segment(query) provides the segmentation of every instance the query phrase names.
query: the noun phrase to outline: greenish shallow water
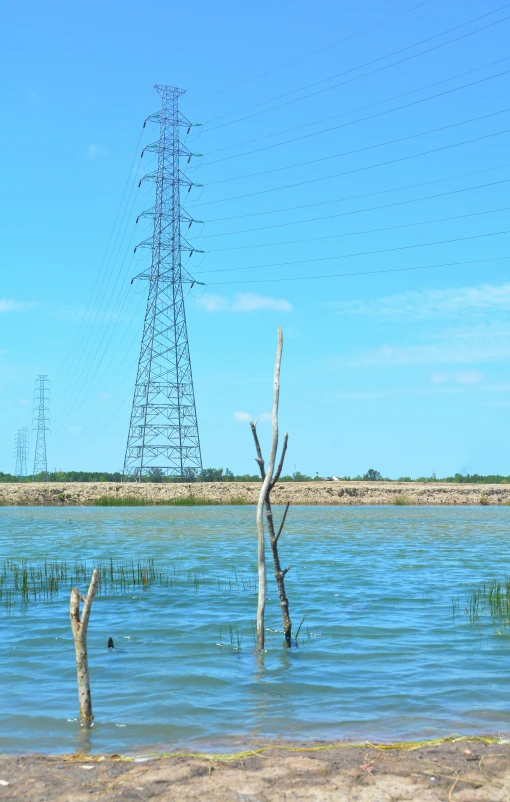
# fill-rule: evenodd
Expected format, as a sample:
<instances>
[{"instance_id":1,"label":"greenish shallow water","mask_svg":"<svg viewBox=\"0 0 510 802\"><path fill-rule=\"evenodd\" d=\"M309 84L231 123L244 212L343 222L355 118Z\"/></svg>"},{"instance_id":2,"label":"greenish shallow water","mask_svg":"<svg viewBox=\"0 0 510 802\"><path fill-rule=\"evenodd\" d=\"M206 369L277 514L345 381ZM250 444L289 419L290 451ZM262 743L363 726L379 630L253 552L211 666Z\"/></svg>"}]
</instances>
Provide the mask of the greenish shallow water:
<instances>
[{"instance_id":1,"label":"greenish shallow water","mask_svg":"<svg viewBox=\"0 0 510 802\"><path fill-rule=\"evenodd\" d=\"M67 589L51 600L14 606L9 613L0 603L0 752L63 752L90 747L93 751L130 753L186 746L216 749L271 739L388 739L428 738L455 733L485 734L510 732L510 641L487 622L474 628L464 611L471 590L484 581L506 577L510 554L510 508L409 508L367 507L291 508L281 543L282 564L293 566L286 581L294 626L306 612L299 648L282 649L281 617L272 574L268 574L267 651L261 656L254 652L256 549L253 507L169 508L0 508L0 557L6 559L89 561L154 557L156 566L173 576L172 586L101 595L94 602L88 639L95 724L87 735L76 722L77 702L73 643L69 625ZM240 634L241 650L231 648L229 624ZM452 617L452 596L460 600L460 611ZM109 635L115 639L116 650L106 649Z\"/></svg>"}]
</instances>

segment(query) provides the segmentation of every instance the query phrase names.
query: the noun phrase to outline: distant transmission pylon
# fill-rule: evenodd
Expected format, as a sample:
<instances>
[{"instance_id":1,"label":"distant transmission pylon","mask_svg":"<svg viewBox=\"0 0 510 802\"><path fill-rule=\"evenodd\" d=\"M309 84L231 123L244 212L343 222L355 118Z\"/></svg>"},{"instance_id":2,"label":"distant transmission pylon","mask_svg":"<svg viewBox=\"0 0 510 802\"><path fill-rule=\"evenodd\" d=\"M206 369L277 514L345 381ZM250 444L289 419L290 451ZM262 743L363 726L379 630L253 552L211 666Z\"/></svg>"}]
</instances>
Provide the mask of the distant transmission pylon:
<instances>
[{"instance_id":1,"label":"distant transmission pylon","mask_svg":"<svg viewBox=\"0 0 510 802\"><path fill-rule=\"evenodd\" d=\"M153 217L153 236L135 247L147 247L152 249L151 267L135 277L149 281L148 296L124 465L124 474L140 481L142 477L169 476L190 479L201 475L202 466L182 283L198 284L182 265L181 253L194 251L181 234L181 221L186 222L189 228L194 221L180 206L180 186L190 188L195 185L181 171L181 159L190 160L193 155L180 141L179 128L186 128L189 133L192 124L178 111L178 100L185 90L157 84L156 88L162 99L162 109L146 119L159 124L159 140L145 147L143 152L157 153L157 169L140 180L155 182L155 206L138 217Z\"/></svg>"},{"instance_id":2,"label":"distant transmission pylon","mask_svg":"<svg viewBox=\"0 0 510 802\"><path fill-rule=\"evenodd\" d=\"M34 459L33 474L34 477L40 474L47 476L47 432L49 432L49 378L45 375L38 375L35 385L34 404L34 428L36 432L36 439Z\"/></svg>"},{"instance_id":3,"label":"distant transmission pylon","mask_svg":"<svg viewBox=\"0 0 510 802\"><path fill-rule=\"evenodd\" d=\"M28 430L26 427L17 430L15 438L15 475L21 478L28 476L28 459L29 437Z\"/></svg>"}]
</instances>

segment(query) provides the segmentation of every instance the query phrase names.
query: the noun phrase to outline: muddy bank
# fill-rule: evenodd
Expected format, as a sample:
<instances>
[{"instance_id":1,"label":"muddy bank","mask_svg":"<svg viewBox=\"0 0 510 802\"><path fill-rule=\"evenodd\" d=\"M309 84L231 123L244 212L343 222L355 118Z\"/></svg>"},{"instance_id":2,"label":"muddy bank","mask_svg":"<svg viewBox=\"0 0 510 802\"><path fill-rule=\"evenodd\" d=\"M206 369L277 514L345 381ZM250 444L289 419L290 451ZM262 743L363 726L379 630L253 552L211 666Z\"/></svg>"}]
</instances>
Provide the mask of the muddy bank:
<instances>
[{"instance_id":1,"label":"muddy bank","mask_svg":"<svg viewBox=\"0 0 510 802\"><path fill-rule=\"evenodd\" d=\"M508 800L510 791L510 746L508 742L490 743L463 740L434 746L426 745L412 751L361 746L352 747L340 746L318 750L302 748L298 751L286 751L274 748L259 754L252 752L230 761L182 756L125 762L114 757L25 757L5 756L0 758L0 799L45 802L60 800L79 802L93 798L118 802L153 798L161 801L208 800L212 802L289 802L293 800L314 800L324 802L382 802L386 800L415 800L419 802L500 802Z\"/></svg>"},{"instance_id":2,"label":"muddy bank","mask_svg":"<svg viewBox=\"0 0 510 802\"><path fill-rule=\"evenodd\" d=\"M281 483L273 490L272 499L275 504L284 504L288 501L293 505L393 505L398 503L413 505L479 505L483 503L491 505L510 504L510 485L491 485L431 483L347 482L312 482L308 483ZM139 498L151 503L162 504L173 499L193 497L223 504L240 503L256 504L260 488L260 483L192 483L188 484L112 483L108 482L62 483L0 483L0 505L49 506L94 505L99 498Z\"/></svg>"}]
</instances>

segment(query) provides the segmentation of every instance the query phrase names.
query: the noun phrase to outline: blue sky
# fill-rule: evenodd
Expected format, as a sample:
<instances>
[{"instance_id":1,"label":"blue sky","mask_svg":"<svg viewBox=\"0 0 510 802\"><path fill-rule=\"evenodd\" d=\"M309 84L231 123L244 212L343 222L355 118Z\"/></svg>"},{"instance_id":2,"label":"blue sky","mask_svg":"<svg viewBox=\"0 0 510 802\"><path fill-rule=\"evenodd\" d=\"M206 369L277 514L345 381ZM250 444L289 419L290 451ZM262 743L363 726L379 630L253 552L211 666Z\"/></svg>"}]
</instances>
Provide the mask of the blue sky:
<instances>
[{"instance_id":1,"label":"blue sky","mask_svg":"<svg viewBox=\"0 0 510 802\"><path fill-rule=\"evenodd\" d=\"M194 247L208 253L192 257L189 270L208 287L195 286L187 298L188 324L204 465L244 472L255 470L247 418L258 415L267 441L277 324L284 329L281 423L290 436L288 471L355 476L373 466L387 476L508 472L510 256L509 55L510 4L391 0L387 3L229 3L180 5L158 2L63 3L31 4L7 0L1 55L4 81L2 255L0 298L0 470L12 471L15 429L31 425L34 380L39 372L50 375L52 432L47 452L52 469L122 469L147 286L129 280L146 266L148 251L131 252L150 232L149 220L135 225L136 214L151 205L151 186L137 182L154 164L140 149L158 137L153 125L142 132L142 121L160 106L153 84L166 83L187 89L180 108L191 121L202 122L186 142L197 153L188 175L205 186L186 197L188 212L206 223L192 227Z\"/></svg>"}]
</instances>

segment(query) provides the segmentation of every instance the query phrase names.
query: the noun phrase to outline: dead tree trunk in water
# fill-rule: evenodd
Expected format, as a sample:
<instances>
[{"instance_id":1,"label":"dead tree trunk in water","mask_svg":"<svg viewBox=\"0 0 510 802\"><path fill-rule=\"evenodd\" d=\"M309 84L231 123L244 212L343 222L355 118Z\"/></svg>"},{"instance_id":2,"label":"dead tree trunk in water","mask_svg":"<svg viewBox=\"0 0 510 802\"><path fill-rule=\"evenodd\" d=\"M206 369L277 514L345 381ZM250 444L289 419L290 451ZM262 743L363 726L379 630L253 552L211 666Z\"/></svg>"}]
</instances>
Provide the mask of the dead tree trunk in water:
<instances>
[{"instance_id":1,"label":"dead tree trunk in water","mask_svg":"<svg viewBox=\"0 0 510 802\"><path fill-rule=\"evenodd\" d=\"M290 647L292 623L289 616L289 604L285 589L284 577L290 569L290 566L282 570L278 550L278 541L284 526L289 504L287 505L277 534L275 530L274 521L270 498L270 493L278 480L282 470L289 436L285 434L281 457L275 474L274 471L278 442L278 424L279 382L283 340L282 330L278 326L278 345L276 359L274 379L274 392L272 416L272 444L268 466L266 471L256 428L256 421L250 424L255 443L257 455L256 459L261 473L262 483L257 509L258 559L259 590L257 616L257 648L264 649L265 576L265 560L263 514L265 510L274 564L275 576L277 583L282 613L285 641L285 645Z\"/></svg>"},{"instance_id":2,"label":"dead tree trunk in water","mask_svg":"<svg viewBox=\"0 0 510 802\"><path fill-rule=\"evenodd\" d=\"M78 589L72 588L70 599L70 619L75 646L80 716L83 721L92 721L93 717L92 710L86 637L92 603L98 587L98 570L94 569L86 598L82 597ZM83 601L82 617L80 621L80 601Z\"/></svg>"}]
</instances>

